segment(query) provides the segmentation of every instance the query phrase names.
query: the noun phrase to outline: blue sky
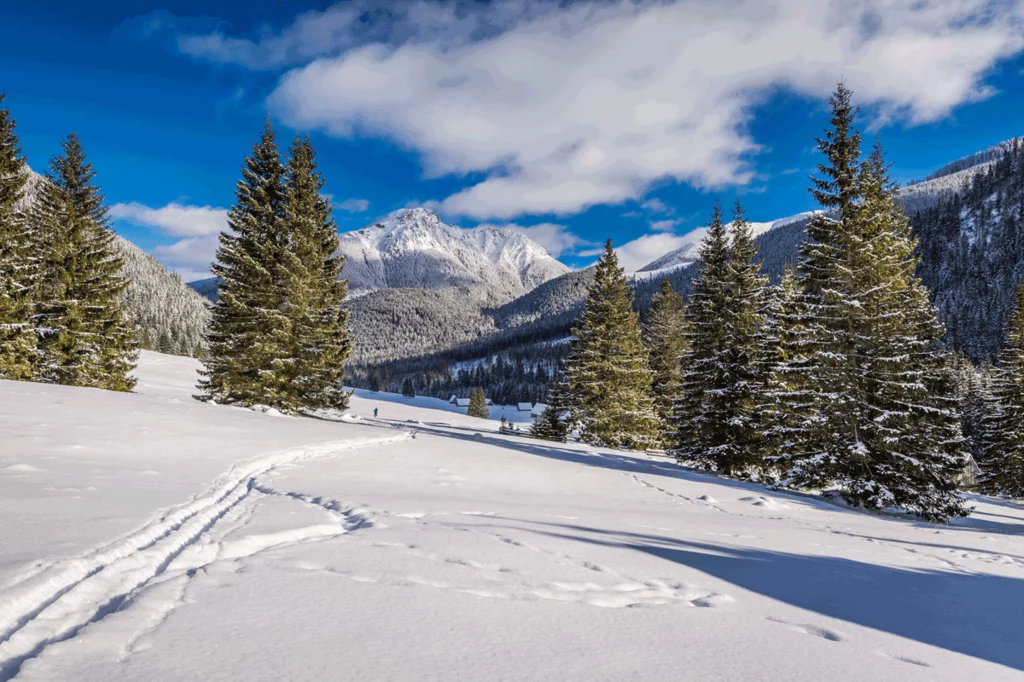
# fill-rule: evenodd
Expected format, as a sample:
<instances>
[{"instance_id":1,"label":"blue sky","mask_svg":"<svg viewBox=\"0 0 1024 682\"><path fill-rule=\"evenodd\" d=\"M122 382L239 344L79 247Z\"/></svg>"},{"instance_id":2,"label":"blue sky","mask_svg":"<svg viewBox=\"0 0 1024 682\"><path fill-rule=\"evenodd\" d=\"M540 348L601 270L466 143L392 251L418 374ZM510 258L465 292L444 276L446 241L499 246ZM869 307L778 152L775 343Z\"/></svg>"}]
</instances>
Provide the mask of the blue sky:
<instances>
[{"instance_id":1,"label":"blue sky","mask_svg":"<svg viewBox=\"0 0 1024 682\"><path fill-rule=\"evenodd\" d=\"M80 134L117 221L114 228L190 278L203 275L241 166L267 116L278 126L283 146L298 132L312 134L341 230L356 229L399 207L427 204L456 225L512 225L525 230L572 267L588 264L592 246L611 236L628 266L639 266L685 241L686 232L702 225L714 200L741 196L753 220L769 220L815 208L805 190L817 159L812 139L824 127L826 93L843 76L858 95L869 134L880 133L899 181L918 179L946 162L1024 132L1024 13L1020 2L860 0L609 1L562 3L532 0L480 3L417 0L400 3L209 0L205 2L145 3L21 2L6 6L0 28L1 82L31 166L41 171L69 131Z\"/></svg>"}]
</instances>

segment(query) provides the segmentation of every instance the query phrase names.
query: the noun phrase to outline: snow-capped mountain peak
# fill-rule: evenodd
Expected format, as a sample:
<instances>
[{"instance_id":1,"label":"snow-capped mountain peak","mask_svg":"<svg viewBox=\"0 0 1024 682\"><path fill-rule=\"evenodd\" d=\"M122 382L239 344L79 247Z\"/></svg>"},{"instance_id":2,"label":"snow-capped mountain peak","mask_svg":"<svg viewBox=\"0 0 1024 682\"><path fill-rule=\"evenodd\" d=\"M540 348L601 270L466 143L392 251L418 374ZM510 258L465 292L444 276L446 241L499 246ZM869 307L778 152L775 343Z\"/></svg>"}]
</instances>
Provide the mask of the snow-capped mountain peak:
<instances>
[{"instance_id":1,"label":"snow-capped mountain peak","mask_svg":"<svg viewBox=\"0 0 1024 682\"><path fill-rule=\"evenodd\" d=\"M444 223L436 213L426 208L413 208L394 211L373 224L362 229L342 234L340 251L347 257L343 275L349 279L351 291L356 295L379 289L407 287L434 289L457 287L481 288L491 297L503 302L524 294L541 284L568 271L567 267L553 258L538 244L519 232L509 229L485 227L466 229Z\"/></svg>"},{"instance_id":2,"label":"snow-capped mountain peak","mask_svg":"<svg viewBox=\"0 0 1024 682\"><path fill-rule=\"evenodd\" d=\"M634 275L639 278L646 278L656 276L675 269L689 265L698 259L701 245L708 229L703 227L692 231L686 235L687 241L681 246L639 269ZM757 237L775 228L795 222L810 217L815 212L807 212L768 222L750 222L752 236Z\"/></svg>"}]
</instances>

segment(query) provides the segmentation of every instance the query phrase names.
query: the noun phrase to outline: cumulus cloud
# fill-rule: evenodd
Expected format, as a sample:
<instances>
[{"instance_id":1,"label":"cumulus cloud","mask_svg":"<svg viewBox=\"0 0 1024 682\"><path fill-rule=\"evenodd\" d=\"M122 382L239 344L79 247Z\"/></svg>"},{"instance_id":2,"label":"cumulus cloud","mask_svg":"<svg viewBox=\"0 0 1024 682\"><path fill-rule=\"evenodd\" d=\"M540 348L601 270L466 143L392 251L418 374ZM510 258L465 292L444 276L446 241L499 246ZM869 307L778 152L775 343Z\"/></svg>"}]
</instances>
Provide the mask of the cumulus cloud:
<instances>
[{"instance_id":1,"label":"cumulus cloud","mask_svg":"<svg viewBox=\"0 0 1024 682\"><path fill-rule=\"evenodd\" d=\"M139 224L160 229L164 234L181 237L191 237L217 234L227 228L227 210L208 206L190 206L173 202L159 208L152 208L139 203L117 203L109 208L110 217L116 220L123 219Z\"/></svg>"},{"instance_id":2,"label":"cumulus cloud","mask_svg":"<svg viewBox=\"0 0 1024 682\"><path fill-rule=\"evenodd\" d=\"M309 61L317 57L336 54L362 45L377 43L393 45L428 43L438 49L447 49L498 34L510 26L558 10L558 3L550 0L508 0L484 4L469 0L446 2L419 0L381 5L380 0L349 0L322 10L311 10L298 15L290 24L278 30L265 26L253 37L230 36L221 28L203 31L195 30L199 20L176 17L163 10L131 19L131 25L152 35L155 25L165 29L176 29L176 48L184 54L209 61L237 65L259 70L272 70Z\"/></svg>"},{"instance_id":3,"label":"cumulus cloud","mask_svg":"<svg viewBox=\"0 0 1024 682\"><path fill-rule=\"evenodd\" d=\"M594 3L536 3L504 23L491 21L489 30L479 30L465 4L451 16L470 23L433 37L429 30L357 44L337 42L334 53L286 73L267 102L271 110L296 127L319 127L336 136L375 135L419 152L427 175L480 173L484 179L442 200L444 211L477 219L509 220L524 214L572 214L597 204L613 204L641 197L653 181L670 178L705 189L746 183L753 177L748 161L758 147L746 128L754 106L776 87L823 99L842 75L863 104L871 104L881 119L917 124L945 117L955 106L992 95L983 77L994 64L1024 49L1021 2L989 0L732 0L725 2L702 0L640 3L626 1ZM273 52L287 31L250 44Z\"/></svg>"},{"instance_id":4,"label":"cumulus cloud","mask_svg":"<svg viewBox=\"0 0 1024 682\"><path fill-rule=\"evenodd\" d=\"M344 211L351 213L361 213L368 210L370 203L367 199L351 198L335 205L335 208Z\"/></svg>"},{"instance_id":5,"label":"cumulus cloud","mask_svg":"<svg viewBox=\"0 0 1024 682\"><path fill-rule=\"evenodd\" d=\"M671 231L679 224L680 220L670 219L665 219L667 220L652 221L649 225L652 230L659 232L667 232Z\"/></svg>"},{"instance_id":6,"label":"cumulus cloud","mask_svg":"<svg viewBox=\"0 0 1024 682\"><path fill-rule=\"evenodd\" d=\"M168 245L158 247L154 249L152 255L167 266L171 270L177 272L186 281L192 281L206 278L210 276L210 265L214 259L219 241L215 235L210 236L192 237L180 240Z\"/></svg>"},{"instance_id":7,"label":"cumulus cloud","mask_svg":"<svg viewBox=\"0 0 1024 682\"><path fill-rule=\"evenodd\" d=\"M564 254L569 254L584 246L592 244L570 232L566 226L554 223L544 223L528 226L512 223L500 225L486 224L479 225L480 228L503 228L522 233L543 247L552 257L557 258Z\"/></svg>"},{"instance_id":8,"label":"cumulus cloud","mask_svg":"<svg viewBox=\"0 0 1024 682\"><path fill-rule=\"evenodd\" d=\"M117 203L109 209L111 218L158 229L164 235L181 238L171 244L154 248L153 255L170 269L176 271L187 281L208 277L210 264L213 260L217 249L219 233L227 229L227 210L208 206L190 206L173 202L159 208L154 208L138 203Z\"/></svg>"}]
</instances>

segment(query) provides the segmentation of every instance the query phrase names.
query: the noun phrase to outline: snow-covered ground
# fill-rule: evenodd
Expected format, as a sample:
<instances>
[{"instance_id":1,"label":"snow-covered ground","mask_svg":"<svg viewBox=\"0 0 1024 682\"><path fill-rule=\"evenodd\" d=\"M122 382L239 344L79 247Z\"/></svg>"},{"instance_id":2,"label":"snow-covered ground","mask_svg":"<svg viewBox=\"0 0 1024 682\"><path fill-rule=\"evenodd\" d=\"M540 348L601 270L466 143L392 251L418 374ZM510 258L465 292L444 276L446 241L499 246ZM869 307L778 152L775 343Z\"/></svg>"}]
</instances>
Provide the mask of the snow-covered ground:
<instances>
[{"instance_id":1,"label":"snow-covered ground","mask_svg":"<svg viewBox=\"0 0 1024 682\"><path fill-rule=\"evenodd\" d=\"M192 401L193 361L145 353L136 395L0 381L0 680L286 680L327 679L602 680L1024 680L1024 637L1019 623L1024 591L1024 507L978 497L973 518L946 527L846 510L819 500L688 472L661 458L496 435L497 424L420 405L353 398L357 424L281 417Z\"/></svg>"}]
</instances>

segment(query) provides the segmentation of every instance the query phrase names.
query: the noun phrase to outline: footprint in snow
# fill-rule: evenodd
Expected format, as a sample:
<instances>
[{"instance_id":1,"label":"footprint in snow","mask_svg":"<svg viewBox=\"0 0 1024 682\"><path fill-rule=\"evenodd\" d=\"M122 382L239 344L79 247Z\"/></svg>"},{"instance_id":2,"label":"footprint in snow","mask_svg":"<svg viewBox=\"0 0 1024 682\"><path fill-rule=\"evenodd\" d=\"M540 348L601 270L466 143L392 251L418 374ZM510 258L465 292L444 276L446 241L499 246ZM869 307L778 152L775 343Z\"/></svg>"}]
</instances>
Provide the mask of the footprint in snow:
<instances>
[{"instance_id":1,"label":"footprint in snow","mask_svg":"<svg viewBox=\"0 0 1024 682\"><path fill-rule=\"evenodd\" d=\"M829 641L838 642L844 641L846 637L838 632L822 627L811 624L805 624L793 623L772 617L766 617L766 620L784 625L798 632L811 635L816 636Z\"/></svg>"}]
</instances>

